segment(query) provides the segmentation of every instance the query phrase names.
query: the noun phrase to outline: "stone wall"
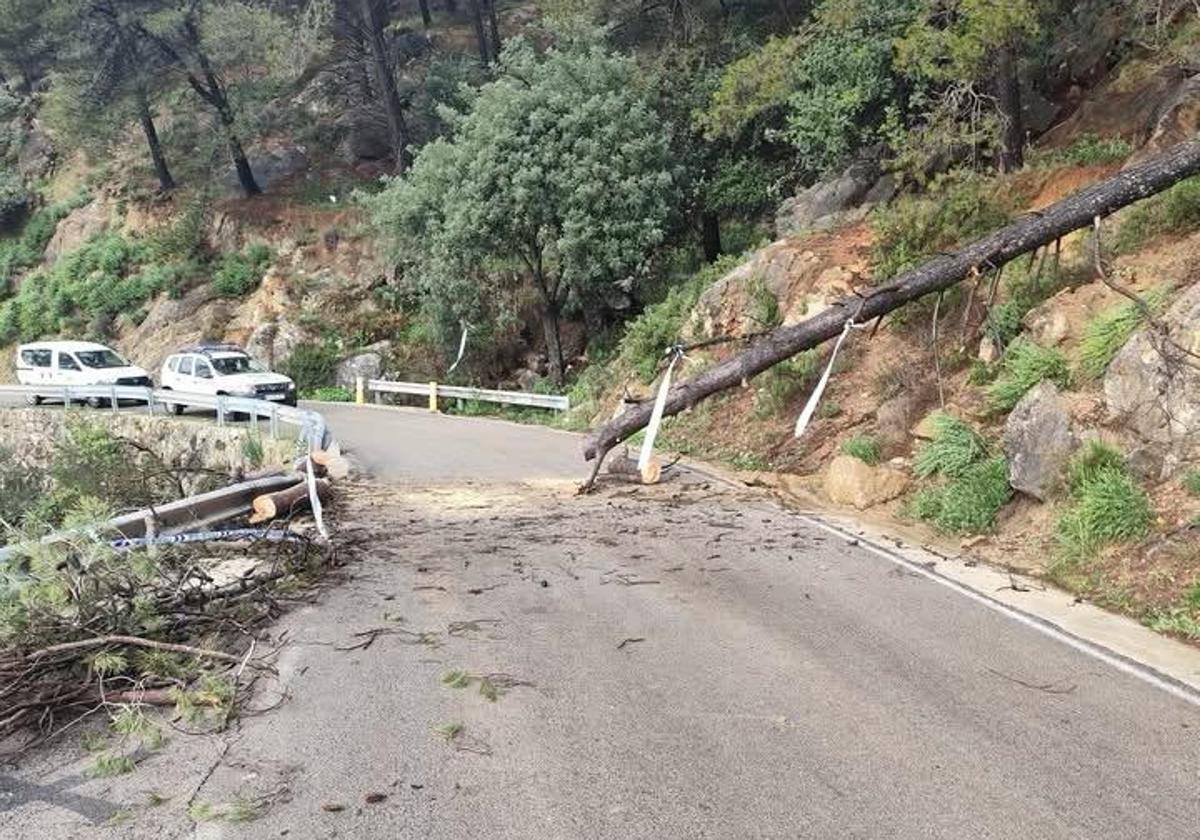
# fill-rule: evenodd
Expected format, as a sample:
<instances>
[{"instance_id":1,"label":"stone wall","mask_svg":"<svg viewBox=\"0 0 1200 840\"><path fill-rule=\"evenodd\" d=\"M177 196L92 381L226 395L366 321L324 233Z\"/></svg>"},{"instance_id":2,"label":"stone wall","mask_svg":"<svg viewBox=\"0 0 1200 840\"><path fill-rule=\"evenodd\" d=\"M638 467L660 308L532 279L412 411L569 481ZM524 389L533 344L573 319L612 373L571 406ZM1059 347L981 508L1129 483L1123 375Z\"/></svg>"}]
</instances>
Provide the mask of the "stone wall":
<instances>
[{"instance_id":1,"label":"stone wall","mask_svg":"<svg viewBox=\"0 0 1200 840\"><path fill-rule=\"evenodd\" d=\"M166 464L234 474L255 469L247 460L245 442L250 433L249 424L232 424L222 427L202 419L153 416L132 411L117 413L79 409L31 409L0 410L0 448L7 449L23 464L37 468L49 467L57 443L64 438L73 423L97 423L117 436L129 439L147 448ZM298 456L298 442L293 439L270 440L264 428L260 437L263 451L263 467L283 466L292 462Z\"/></svg>"}]
</instances>

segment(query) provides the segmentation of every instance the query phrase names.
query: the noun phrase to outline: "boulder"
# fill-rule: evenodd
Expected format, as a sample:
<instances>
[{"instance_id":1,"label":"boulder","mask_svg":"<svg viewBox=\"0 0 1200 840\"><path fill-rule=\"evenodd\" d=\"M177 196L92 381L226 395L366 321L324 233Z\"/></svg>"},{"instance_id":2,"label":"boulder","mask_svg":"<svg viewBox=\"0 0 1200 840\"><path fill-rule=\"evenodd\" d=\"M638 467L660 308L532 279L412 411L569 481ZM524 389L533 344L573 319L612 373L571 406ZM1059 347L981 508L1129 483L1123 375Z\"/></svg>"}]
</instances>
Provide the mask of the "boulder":
<instances>
[{"instance_id":1,"label":"boulder","mask_svg":"<svg viewBox=\"0 0 1200 840\"><path fill-rule=\"evenodd\" d=\"M1028 391L1007 418L1004 434L1004 444L1009 466L1009 483L1015 489L1042 501L1048 500L1059 487L1064 467L1078 444L1066 406L1056 386L1047 380Z\"/></svg>"},{"instance_id":2,"label":"boulder","mask_svg":"<svg viewBox=\"0 0 1200 840\"><path fill-rule=\"evenodd\" d=\"M54 168L55 158L55 148L49 137L35 121L28 129L18 153L16 167L19 174L26 182L43 179L49 175Z\"/></svg>"},{"instance_id":3,"label":"boulder","mask_svg":"<svg viewBox=\"0 0 1200 840\"><path fill-rule=\"evenodd\" d=\"M852 456L841 455L834 458L830 464L824 479L825 494L835 504L851 506L861 510L875 506L899 497L908 487L910 478L902 472L889 466L871 466Z\"/></svg>"},{"instance_id":4,"label":"boulder","mask_svg":"<svg viewBox=\"0 0 1200 840\"><path fill-rule=\"evenodd\" d=\"M921 412L928 403L930 394L907 391L883 402L876 411L876 435L888 450L895 450L906 448L910 441L910 430L921 417Z\"/></svg>"},{"instance_id":5,"label":"boulder","mask_svg":"<svg viewBox=\"0 0 1200 840\"><path fill-rule=\"evenodd\" d=\"M1104 379L1105 402L1110 421L1118 423L1133 440L1132 449L1142 449L1156 456L1159 478L1170 478L1184 463L1200 461L1200 373L1193 359L1169 347L1160 353L1159 340L1145 329L1134 336L1118 353L1109 366ZM1162 319L1172 341L1194 353L1200 353L1200 285L1199 281L1180 297Z\"/></svg>"},{"instance_id":6,"label":"boulder","mask_svg":"<svg viewBox=\"0 0 1200 840\"><path fill-rule=\"evenodd\" d=\"M862 160L854 163L841 175L831 180L819 182L783 202L776 215L775 226L778 237L785 237L809 230L830 228L845 220L845 213L862 205L864 200L880 180L880 168L878 162L873 160Z\"/></svg>"},{"instance_id":7,"label":"boulder","mask_svg":"<svg viewBox=\"0 0 1200 840\"><path fill-rule=\"evenodd\" d=\"M352 389L356 386L358 376L367 379L378 379L382 376L384 355L390 347L389 342L380 342L344 360L337 365L335 376L335 385Z\"/></svg>"},{"instance_id":8,"label":"boulder","mask_svg":"<svg viewBox=\"0 0 1200 840\"><path fill-rule=\"evenodd\" d=\"M1195 138L1200 130L1200 73L1184 79L1174 91L1170 98L1160 110L1151 135L1144 147L1139 150L1134 160L1140 160L1161 152L1183 141Z\"/></svg>"},{"instance_id":9,"label":"boulder","mask_svg":"<svg viewBox=\"0 0 1200 840\"><path fill-rule=\"evenodd\" d=\"M73 211L59 222L54 233L46 247L43 259L47 266L53 265L61 256L76 250L93 237L108 231L112 224L112 213L109 204L99 200L95 200Z\"/></svg>"},{"instance_id":10,"label":"boulder","mask_svg":"<svg viewBox=\"0 0 1200 840\"><path fill-rule=\"evenodd\" d=\"M258 186L265 191L270 189L294 176L307 170L309 161L306 150L298 145L284 144L274 148L254 150L246 155ZM241 196L241 187L235 170L231 165L224 179L224 186L230 195Z\"/></svg>"}]
</instances>

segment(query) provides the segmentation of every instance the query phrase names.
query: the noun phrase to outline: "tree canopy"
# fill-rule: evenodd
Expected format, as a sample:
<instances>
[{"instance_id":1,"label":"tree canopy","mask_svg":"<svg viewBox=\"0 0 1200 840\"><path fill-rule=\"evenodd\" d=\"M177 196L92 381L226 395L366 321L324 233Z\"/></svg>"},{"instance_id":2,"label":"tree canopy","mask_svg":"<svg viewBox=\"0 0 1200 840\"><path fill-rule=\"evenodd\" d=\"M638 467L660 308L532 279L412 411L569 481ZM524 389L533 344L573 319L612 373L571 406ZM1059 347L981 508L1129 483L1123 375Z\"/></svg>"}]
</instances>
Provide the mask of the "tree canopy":
<instances>
[{"instance_id":1,"label":"tree canopy","mask_svg":"<svg viewBox=\"0 0 1200 840\"><path fill-rule=\"evenodd\" d=\"M514 270L532 282L542 302L552 369L561 377L565 364L557 324L565 306L605 293L605 288L634 284L647 253L664 240L676 198L678 175L670 159L670 137L643 98L634 62L595 46L551 49L540 56L527 44L515 41L503 54L498 79L480 88L466 112L451 116L452 135L425 146L417 157L410 174L393 180L370 204L376 225L390 241L407 275L433 297L453 301L450 308L462 319L476 318L488 308L489 287Z\"/></svg>"}]
</instances>

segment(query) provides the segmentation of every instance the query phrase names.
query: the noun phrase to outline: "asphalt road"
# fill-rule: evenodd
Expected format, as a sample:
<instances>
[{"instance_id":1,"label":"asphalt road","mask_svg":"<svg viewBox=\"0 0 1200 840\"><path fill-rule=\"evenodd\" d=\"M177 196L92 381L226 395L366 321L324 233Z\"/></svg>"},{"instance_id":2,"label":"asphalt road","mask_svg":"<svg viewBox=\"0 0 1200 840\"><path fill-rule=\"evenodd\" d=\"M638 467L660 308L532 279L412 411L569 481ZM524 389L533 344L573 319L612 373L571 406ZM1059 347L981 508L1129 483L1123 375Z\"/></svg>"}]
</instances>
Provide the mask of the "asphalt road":
<instances>
[{"instance_id":1,"label":"asphalt road","mask_svg":"<svg viewBox=\"0 0 1200 840\"><path fill-rule=\"evenodd\" d=\"M350 544L345 580L282 620L278 683L262 691L263 715L250 709L233 732L206 738L176 736L128 777L88 780L75 744L38 757L0 785L0 837L456 838L721 838L1172 838L1196 837L1200 821L1200 708L821 529L758 494L689 474L655 488L611 487L584 499L571 493L581 473L577 439L556 432L412 413L344 409L327 413L347 449L377 477L344 487L332 515ZM264 814L248 822L188 819L185 812L241 801L264 802ZM447 686L444 677L463 670L467 687ZM493 702L480 691L483 677L501 691Z\"/></svg>"}]
</instances>

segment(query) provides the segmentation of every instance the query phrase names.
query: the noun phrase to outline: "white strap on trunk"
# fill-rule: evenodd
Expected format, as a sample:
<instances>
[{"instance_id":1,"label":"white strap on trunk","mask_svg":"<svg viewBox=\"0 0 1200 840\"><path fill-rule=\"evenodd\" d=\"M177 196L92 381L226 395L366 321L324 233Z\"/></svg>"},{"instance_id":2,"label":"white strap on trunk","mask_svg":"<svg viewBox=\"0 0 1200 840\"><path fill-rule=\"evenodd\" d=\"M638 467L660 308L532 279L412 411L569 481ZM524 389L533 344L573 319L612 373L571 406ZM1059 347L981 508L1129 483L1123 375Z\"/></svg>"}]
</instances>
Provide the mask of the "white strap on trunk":
<instances>
[{"instance_id":1,"label":"white strap on trunk","mask_svg":"<svg viewBox=\"0 0 1200 840\"><path fill-rule=\"evenodd\" d=\"M323 538L328 539L329 535L323 520L323 507L317 489L316 479L311 458L307 458L306 462L307 466L307 482L311 509L319 532Z\"/></svg>"},{"instance_id":2,"label":"white strap on trunk","mask_svg":"<svg viewBox=\"0 0 1200 840\"><path fill-rule=\"evenodd\" d=\"M833 352L825 370L798 419L795 428L794 437L798 439L803 435L809 426L826 388L838 355L851 330L855 328L854 318L850 318L846 322L843 330L835 345Z\"/></svg>"},{"instance_id":3,"label":"white strap on trunk","mask_svg":"<svg viewBox=\"0 0 1200 840\"><path fill-rule=\"evenodd\" d=\"M447 375L452 374L460 364L464 357L469 333L470 329L470 325L464 322L457 358L448 370Z\"/></svg>"},{"instance_id":4,"label":"white strap on trunk","mask_svg":"<svg viewBox=\"0 0 1200 840\"><path fill-rule=\"evenodd\" d=\"M640 453L638 464L639 471L644 474L651 461L655 441L660 428L674 368L683 356L682 352L676 349L671 362L665 372L659 389Z\"/></svg>"}]
</instances>

